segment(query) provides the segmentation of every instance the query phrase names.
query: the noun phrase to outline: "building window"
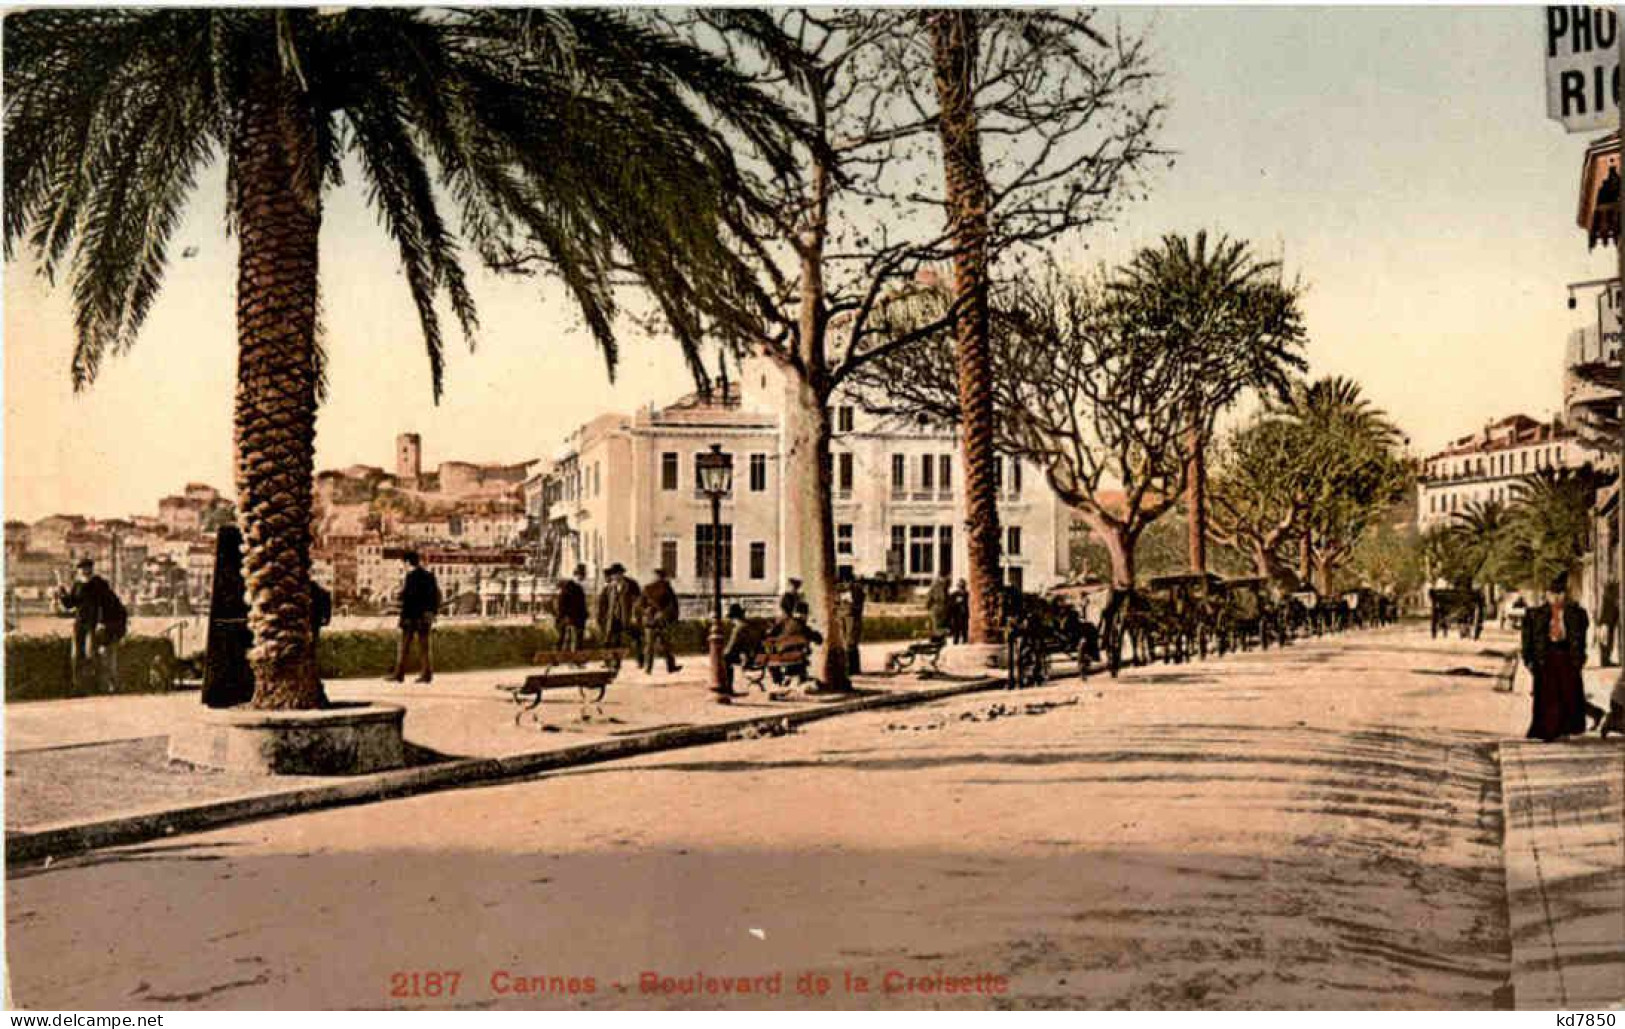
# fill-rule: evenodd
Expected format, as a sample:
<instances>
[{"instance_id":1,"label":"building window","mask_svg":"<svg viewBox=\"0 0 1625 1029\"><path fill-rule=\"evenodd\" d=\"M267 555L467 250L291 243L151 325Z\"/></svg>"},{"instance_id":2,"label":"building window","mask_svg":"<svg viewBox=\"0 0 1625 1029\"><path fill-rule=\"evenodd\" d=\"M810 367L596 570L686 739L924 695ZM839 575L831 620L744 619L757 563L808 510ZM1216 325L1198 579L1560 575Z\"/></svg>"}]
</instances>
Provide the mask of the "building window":
<instances>
[{"instance_id":1,"label":"building window","mask_svg":"<svg viewBox=\"0 0 1625 1029\"><path fill-rule=\"evenodd\" d=\"M1011 526L1007 528L1006 551L1009 556L1020 556L1022 552L1022 534L1020 526Z\"/></svg>"},{"instance_id":2,"label":"building window","mask_svg":"<svg viewBox=\"0 0 1625 1029\"><path fill-rule=\"evenodd\" d=\"M766 578L766 543L762 541L754 541L750 544L749 557L749 577L754 580L762 580Z\"/></svg>"},{"instance_id":3,"label":"building window","mask_svg":"<svg viewBox=\"0 0 1625 1029\"><path fill-rule=\"evenodd\" d=\"M902 526L892 526L890 546L887 558L888 574L897 577L903 575L906 546L906 529Z\"/></svg>"},{"instance_id":4,"label":"building window","mask_svg":"<svg viewBox=\"0 0 1625 1029\"><path fill-rule=\"evenodd\" d=\"M906 467L904 454L893 454L892 459L892 470L891 477L892 493L894 497L901 497L906 492Z\"/></svg>"},{"instance_id":5,"label":"building window","mask_svg":"<svg viewBox=\"0 0 1625 1029\"><path fill-rule=\"evenodd\" d=\"M708 523L702 523L695 526L695 557L696 577L704 581L709 581L712 576L712 526ZM719 559L722 579L732 579L732 524L721 524L719 528L720 555Z\"/></svg>"},{"instance_id":6,"label":"building window","mask_svg":"<svg viewBox=\"0 0 1625 1029\"><path fill-rule=\"evenodd\" d=\"M952 494L952 460L951 455L944 454L939 456L938 490L944 497Z\"/></svg>"},{"instance_id":7,"label":"building window","mask_svg":"<svg viewBox=\"0 0 1625 1029\"><path fill-rule=\"evenodd\" d=\"M933 455L922 455L920 463L920 473L919 488L922 493L931 493L934 489L934 481L935 461Z\"/></svg>"},{"instance_id":8,"label":"building window","mask_svg":"<svg viewBox=\"0 0 1625 1029\"><path fill-rule=\"evenodd\" d=\"M1012 460L1011 465L1011 480L1010 493L1012 497L1020 497L1022 493L1022 466L1019 460Z\"/></svg>"},{"instance_id":9,"label":"building window","mask_svg":"<svg viewBox=\"0 0 1625 1029\"><path fill-rule=\"evenodd\" d=\"M929 576L933 574L934 566L934 551L935 526L909 526L909 575L914 576Z\"/></svg>"},{"instance_id":10,"label":"building window","mask_svg":"<svg viewBox=\"0 0 1625 1029\"><path fill-rule=\"evenodd\" d=\"M1023 568L1019 566L1009 566L1007 570L1008 585L1013 589L1019 592L1023 590L1024 584Z\"/></svg>"},{"instance_id":11,"label":"building window","mask_svg":"<svg viewBox=\"0 0 1625 1029\"><path fill-rule=\"evenodd\" d=\"M839 492L850 494L853 488L854 470L853 454L849 452L842 452L837 455L837 483L836 487Z\"/></svg>"},{"instance_id":12,"label":"building window","mask_svg":"<svg viewBox=\"0 0 1625 1029\"><path fill-rule=\"evenodd\" d=\"M994 471L995 487L996 491L1002 491L1005 485L1004 478L1004 460L1002 455L994 455Z\"/></svg>"},{"instance_id":13,"label":"building window","mask_svg":"<svg viewBox=\"0 0 1625 1029\"><path fill-rule=\"evenodd\" d=\"M854 541L853 524L837 524L836 529L836 542L835 549L837 555L849 556L854 554Z\"/></svg>"},{"instance_id":14,"label":"building window","mask_svg":"<svg viewBox=\"0 0 1625 1029\"><path fill-rule=\"evenodd\" d=\"M678 570L678 541L674 539L666 539L661 541L660 560L660 566L665 572L668 577L675 578Z\"/></svg>"},{"instance_id":15,"label":"building window","mask_svg":"<svg viewBox=\"0 0 1625 1029\"><path fill-rule=\"evenodd\" d=\"M953 531L951 526L944 525L938 528L938 565L942 576L950 576L953 572Z\"/></svg>"},{"instance_id":16,"label":"building window","mask_svg":"<svg viewBox=\"0 0 1625 1029\"><path fill-rule=\"evenodd\" d=\"M749 463L749 485L751 492L764 492L767 487L767 462L766 455L761 453L750 454Z\"/></svg>"},{"instance_id":17,"label":"building window","mask_svg":"<svg viewBox=\"0 0 1625 1029\"><path fill-rule=\"evenodd\" d=\"M665 491L676 491L679 487L678 454L674 452L666 452L661 454L661 488Z\"/></svg>"},{"instance_id":18,"label":"building window","mask_svg":"<svg viewBox=\"0 0 1625 1029\"><path fill-rule=\"evenodd\" d=\"M854 408L849 405L841 405L836 408L836 433L851 433L854 428Z\"/></svg>"},{"instance_id":19,"label":"building window","mask_svg":"<svg viewBox=\"0 0 1625 1029\"><path fill-rule=\"evenodd\" d=\"M1528 467L1528 463L1529 455L1527 450L1521 453L1521 470L1527 473Z\"/></svg>"}]
</instances>

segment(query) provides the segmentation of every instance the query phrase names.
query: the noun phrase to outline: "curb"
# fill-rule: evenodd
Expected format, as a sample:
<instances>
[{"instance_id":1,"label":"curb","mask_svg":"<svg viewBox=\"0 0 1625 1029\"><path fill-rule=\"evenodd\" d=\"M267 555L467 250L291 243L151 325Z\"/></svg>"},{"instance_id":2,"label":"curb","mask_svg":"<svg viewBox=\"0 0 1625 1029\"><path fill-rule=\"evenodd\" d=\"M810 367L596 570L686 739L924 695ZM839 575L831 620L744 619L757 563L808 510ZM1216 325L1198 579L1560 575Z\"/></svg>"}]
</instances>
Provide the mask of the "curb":
<instances>
[{"instance_id":1,"label":"curb","mask_svg":"<svg viewBox=\"0 0 1625 1029\"><path fill-rule=\"evenodd\" d=\"M6 834L6 862L10 864L135 843L250 821L473 785L495 784L527 778L544 772L726 741L744 730L800 725L843 715L896 707L906 707L1005 687L1004 678L986 677L937 688L861 696L851 701L699 726L688 726L554 750L496 758L461 759L418 768L401 769L348 778L340 782L195 805L127 814L91 821L61 823Z\"/></svg>"},{"instance_id":2,"label":"curb","mask_svg":"<svg viewBox=\"0 0 1625 1029\"><path fill-rule=\"evenodd\" d=\"M1502 864L1510 947L1508 976L1511 989L1508 1006L1516 1010L1625 1009L1625 955L1617 948L1617 930L1605 927L1599 941L1597 921L1617 927L1620 910L1619 884L1589 884L1601 870L1616 867L1617 844L1597 849L1584 830L1574 839L1586 805L1600 801L1609 812L1618 812L1625 793L1625 753L1600 742L1536 745L1570 767L1546 771L1547 781L1515 795L1509 787L1509 762L1525 763L1524 740L1504 740L1497 747L1502 813ZM1574 765L1584 765L1595 750L1604 754L1602 776L1574 776ZM1562 793L1551 785L1554 774L1562 784Z\"/></svg>"}]
</instances>

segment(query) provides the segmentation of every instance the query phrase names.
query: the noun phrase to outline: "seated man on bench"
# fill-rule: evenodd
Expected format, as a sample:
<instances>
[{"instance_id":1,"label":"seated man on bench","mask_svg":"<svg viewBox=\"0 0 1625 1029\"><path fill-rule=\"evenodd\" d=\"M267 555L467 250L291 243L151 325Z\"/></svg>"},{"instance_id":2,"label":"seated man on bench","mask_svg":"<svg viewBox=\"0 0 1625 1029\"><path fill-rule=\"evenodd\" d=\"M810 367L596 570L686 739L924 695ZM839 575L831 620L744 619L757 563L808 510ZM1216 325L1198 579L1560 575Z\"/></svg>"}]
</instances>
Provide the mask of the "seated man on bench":
<instances>
[{"instance_id":1,"label":"seated man on bench","mask_svg":"<svg viewBox=\"0 0 1625 1029\"><path fill-rule=\"evenodd\" d=\"M743 606L735 602L728 611L730 629L724 652L727 688L732 694L734 681L734 666L749 667L763 648L764 631L760 624L748 620Z\"/></svg>"},{"instance_id":2,"label":"seated man on bench","mask_svg":"<svg viewBox=\"0 0 1625 1029\"><path fill-rule=\"evenodd\" d=\"M799 649L803 652L803 660L798 663L769 662L768 671L776 685L781 685L788 674L794 673L798 678L805 679L807 674L807 662L812 646L823 643L823 636L806 622L810 612L806 602L797 602L793 612L785 615L773 625L764 641L764 646L769 654L782 654Z\"/></svg>"}]
</instances>

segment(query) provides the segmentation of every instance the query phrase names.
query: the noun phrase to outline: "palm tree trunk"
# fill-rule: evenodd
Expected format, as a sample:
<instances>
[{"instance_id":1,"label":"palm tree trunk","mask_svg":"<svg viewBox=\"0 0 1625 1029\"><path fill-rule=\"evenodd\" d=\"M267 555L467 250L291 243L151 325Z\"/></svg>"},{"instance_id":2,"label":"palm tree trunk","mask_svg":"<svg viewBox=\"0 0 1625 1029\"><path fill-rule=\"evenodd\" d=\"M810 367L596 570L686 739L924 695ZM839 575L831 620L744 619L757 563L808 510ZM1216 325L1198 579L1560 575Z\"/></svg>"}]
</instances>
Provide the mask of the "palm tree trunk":
<instances>
[{"instance_id":1,"label":"palm tree trunk","mask_svg":"<svg viewBox=\"0 0 1625 1029\"><path fill-rule=\"evenodd\" d=\"M954 293L958 309L956 344L965 485L969 603L969 642L997 642L1000 634L1001 570L996 468L992 354L989 336L988 275L988 189L982 161L974 92L979 29L975 10L955 9L928 15L934 53L935 80L941 111L939 122L948 210L954 241Z\"/></svg>"},{"instance_id":2,"label":"palm tree trunk","mask_svg":"<svg viewBox=\"0 0 1625 1029\"><path fill-rule=\"evenodd\" d=\"M239 357L234 424L238 507L245 538L244 571L255 643L250 658L256 679L253 707L273 709L312 709L325 704L311 645L310 557L316 393L317 246L321 215L313 116L300 89L271 51L260 54L232 144L237 173L234 205L240 240L237 310Z\"/></svg>"},{"instance_id":3,"label":"palm tree trunk","mask_svg":"<svg viewBox=\"0 0 1625 1029\"><path fill-rule=\"evenodd\" d=\"M1207 569L1206 532L1207 523L1205 467L1205 457L1199 417L1193 413L1191 424L1186 431L1187 479L1187 523L1190 572L1197 574L1205 573Z\"/></svg>"}]
</instances>

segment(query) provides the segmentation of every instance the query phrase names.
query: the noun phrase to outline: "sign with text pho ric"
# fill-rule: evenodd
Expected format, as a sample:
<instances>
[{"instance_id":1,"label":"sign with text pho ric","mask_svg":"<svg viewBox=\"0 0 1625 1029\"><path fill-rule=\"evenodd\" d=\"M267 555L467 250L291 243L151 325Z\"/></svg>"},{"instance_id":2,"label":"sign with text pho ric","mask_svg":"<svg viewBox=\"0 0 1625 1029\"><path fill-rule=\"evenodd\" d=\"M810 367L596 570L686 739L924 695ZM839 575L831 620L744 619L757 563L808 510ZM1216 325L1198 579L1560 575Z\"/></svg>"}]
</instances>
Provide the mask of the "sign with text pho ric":
<instances>
[{"instance_id":1,"label":"sign with text pho ric","mask_svg":"<svg viewBox=\"0 0 1625 1029\"><path fill-rule=\"evenodd\" d=\"M1581 5L1573 6L1548 6L1544 10L1547 116L1562 123L1568 132L1608 131L1619 126L1620 56L1617 16L1613 7Z\"/></svg>"}]
</instances>

